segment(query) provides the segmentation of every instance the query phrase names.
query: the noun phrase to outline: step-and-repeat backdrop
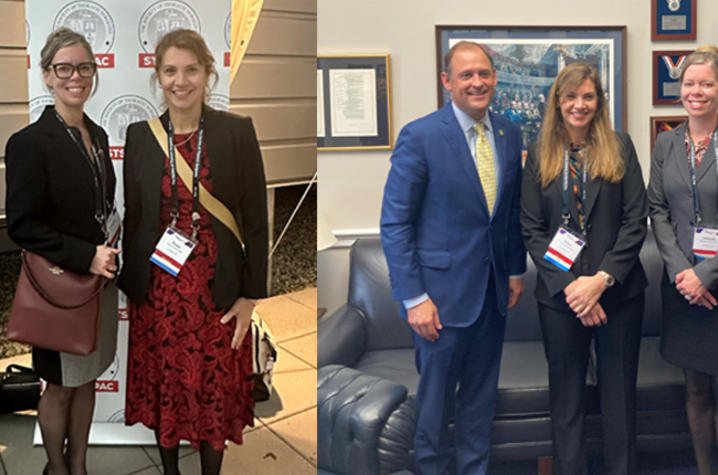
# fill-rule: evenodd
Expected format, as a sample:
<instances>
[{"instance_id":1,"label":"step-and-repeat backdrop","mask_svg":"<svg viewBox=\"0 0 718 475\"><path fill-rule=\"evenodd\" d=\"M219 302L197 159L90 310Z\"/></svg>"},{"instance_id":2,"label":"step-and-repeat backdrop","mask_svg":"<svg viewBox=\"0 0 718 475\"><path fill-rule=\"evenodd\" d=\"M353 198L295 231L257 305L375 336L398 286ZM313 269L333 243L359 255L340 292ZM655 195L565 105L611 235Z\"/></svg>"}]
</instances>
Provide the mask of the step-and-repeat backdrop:
<instances>
[{"instance_id":1,"label":"step-and-repeat backdrop","mask_svg":"<svg viewBox=\"0 0 718 475\"><path fill-rule=\"evenodd\" d=\"M156 116L163 112L161 89L152 82L155 45L164 34L177 28L188 28L199 32L205 39L215 58L219 80L209 100L211 107L223 110L229 109L231 14L231 0L162 0L158 1L136 0L69 1L51 0L26 0L28 71L31 122L37 119L46 105L55 101L43 82L40 65L40 52L50 31L64 26L84 35L92 46L98 67L99 87L84 107L88 116L103 127L109 136L110 149L118 182L116 197L118 209L123 210L122 187L122 160L126 129L129 124ZM154 443L154 435L138 425L128 428L124 427L124 412L128 327L127 303L124 295L120 295L118 314L119 326L117 351L113 364L98 378L96 386L97 400L90 443ZM40 443L40 433L36 428L35 442Z\"/></svg>"}]
</instances>

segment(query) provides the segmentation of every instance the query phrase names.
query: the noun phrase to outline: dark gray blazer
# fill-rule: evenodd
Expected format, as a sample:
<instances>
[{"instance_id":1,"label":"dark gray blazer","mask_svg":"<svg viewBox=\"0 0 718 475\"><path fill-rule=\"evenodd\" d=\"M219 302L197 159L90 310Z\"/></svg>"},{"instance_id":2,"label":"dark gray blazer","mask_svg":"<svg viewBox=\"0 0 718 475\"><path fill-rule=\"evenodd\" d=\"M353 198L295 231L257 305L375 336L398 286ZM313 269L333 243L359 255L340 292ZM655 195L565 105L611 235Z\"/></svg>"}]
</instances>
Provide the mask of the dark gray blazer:
<instances>
[{"instance_id":1,"label":"dark gray blazer","mask_svg":"<svg viewBox=\"0 0 718 475\"><path fill-rule=\"evenodd\" d=\"M690 173L690 165L684 142L686 123L672 130L659 134L655 143L652 156L650 179L647 191L652 228L670 280L674 284L676 275L683 270L693 267L697 276L709 288L714 288L718 283L718 259L707 259L699 262L694 258L692 250L694 219L694 209ZM703 225L712 226L716 223L716 168L714 147L712 141L697 169L696 178Z\"/></svg>"},{"instance_id":2,"label":"dark gray blazer","mask_svg":"<svg viewBox=\"0 0 718 475\"><path fill-rule=\"evenodd\" d=\"M229 308L238 297L265 298L267 288L268 228L265 175L259 147L251 119L215 110L205 106L205 140L209 156L213 195L229 208L237 222L246 246L246 256L233 234L215 218L210 218L218 247L218 256L212 288L214 302L221 308ZM146 121L130 125L127 132L123 168L125 200L123 243L124 265L117 284L133 302L140 304L146 299L152 265L149 259L164 229L160 229L161 185L165 156ZM166 111L160 118L166 130L169 116Z\"/></svg>"}]
</instances>

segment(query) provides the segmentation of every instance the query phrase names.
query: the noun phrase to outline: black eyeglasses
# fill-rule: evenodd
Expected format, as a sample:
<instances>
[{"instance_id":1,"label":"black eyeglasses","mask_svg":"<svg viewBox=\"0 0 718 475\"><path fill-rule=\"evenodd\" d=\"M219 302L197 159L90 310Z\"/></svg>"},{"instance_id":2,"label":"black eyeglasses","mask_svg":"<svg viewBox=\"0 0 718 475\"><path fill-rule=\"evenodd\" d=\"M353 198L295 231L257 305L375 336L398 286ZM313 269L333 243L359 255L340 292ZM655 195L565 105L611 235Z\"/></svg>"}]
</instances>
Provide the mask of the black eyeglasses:
<instances>
[{"instance_id":1,"label":"black eyeglasses","mask_svg":"<svg viewBox=\"0 0 718 475\"><path fill-rule=\"evenodd\" d=\"M92 77L95 73L97 68L95 62L86 62L75 65L69 63L59 63L53 64L47 69L51 68L59 79L67 79L71 78L76 70L77 70L80 76L84 78Z\"/></svg>"}]
</instances>

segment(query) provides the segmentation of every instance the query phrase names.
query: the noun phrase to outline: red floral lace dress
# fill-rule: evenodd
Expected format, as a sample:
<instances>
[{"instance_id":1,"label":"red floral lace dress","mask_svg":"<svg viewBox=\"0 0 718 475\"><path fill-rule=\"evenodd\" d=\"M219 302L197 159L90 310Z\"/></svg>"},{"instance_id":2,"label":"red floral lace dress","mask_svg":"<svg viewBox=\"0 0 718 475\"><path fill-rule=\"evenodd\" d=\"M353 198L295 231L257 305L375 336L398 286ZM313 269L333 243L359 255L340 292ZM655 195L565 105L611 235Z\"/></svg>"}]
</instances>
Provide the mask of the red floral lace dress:
<instances>
[{"instance_id":1,"label":"red floral lace dress","mask_svg":"<svg viewBox=\"0 0 718 475\"><path fill-rule=\"evenodd\" d=\"M125 420L127 424L141 423L160 433L160 444L165 447L175 446L181 439L188 440L196 450L200 441L209 441L215 450L223 450L227 439L239 444L242 440L243 427L253 424L252 382L247 380L252 371L250 334L245 338L239 351L232 350L230 345L234 330L234 320L226 325L219 322L224 313L213 302L210 287L218 254L217 245L210 223L209 213L200 205L200 226L197 246L176 278L153 264L147 301L141 305L130 304L130 329ZM179 212L177 228L191 233L192 196L190 190L178 182ZM166 157L162 181L161 226L163 231L170 222L171 188L169 176L169 161ZM179 146L183 158L193 167L197 142L196 133L189 141ZM200 181L211 192L212 188L206 144L203 148ZM188 134L176 134L175 143L180 144L188 138Z\"/></svg>"}]
</instances>

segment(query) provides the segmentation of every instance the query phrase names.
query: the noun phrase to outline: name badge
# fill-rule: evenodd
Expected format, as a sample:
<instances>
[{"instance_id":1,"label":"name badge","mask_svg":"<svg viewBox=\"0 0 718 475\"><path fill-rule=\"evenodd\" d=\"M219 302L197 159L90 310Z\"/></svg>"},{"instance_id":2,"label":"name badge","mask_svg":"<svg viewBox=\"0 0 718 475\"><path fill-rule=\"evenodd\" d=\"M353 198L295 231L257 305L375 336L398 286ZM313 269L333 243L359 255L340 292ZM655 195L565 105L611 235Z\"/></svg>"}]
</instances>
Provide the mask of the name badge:
<instances>
[{"instance_id":1,"label":"name badge","mask_svg":"<svg viewBox=\"0 0 718 475\"><path fill-rule=\"evenodd\" d=\"M121 219L117 209L113 209L112 213L110 215L107 219L106 223L107 237L107 241L106 245L115 248L120 238L121 230Z\"/></svg>"},{"instance_id":2,"label":"name badge","mask_svg":"<svg viewBox=\"0 0 718 475\"><path fill-rule=\"evenodd\" d=\"M544 256L545 259L564 271L568 272L574 262L586 244L583 239L561 225L550 243L547 251Z\"/></svg>"},{"instance_id":3,"label":"name badge","mask_svg":"<svg viewBox=\"0 0 718 475\"><path fill-rule=\"evenodd\" d=\"M169 273L174 276L177 276L187 259L194 249L197 243L184 233L170 226L169 226L162 235L150 259L150 261Z\"/></svg>"},{"instance_id":4,"label":"name badge","mask_svg":"<svg viewBox=\"0 0 718 475\"><path fill-rule=\"evenodd\" d=\"M718 250L718 229L700 227L694 228L693 251L694 255L697 259L702 260L714 257Z\"/></svg>"}]
</instances>

